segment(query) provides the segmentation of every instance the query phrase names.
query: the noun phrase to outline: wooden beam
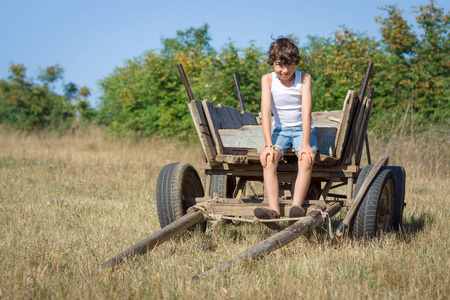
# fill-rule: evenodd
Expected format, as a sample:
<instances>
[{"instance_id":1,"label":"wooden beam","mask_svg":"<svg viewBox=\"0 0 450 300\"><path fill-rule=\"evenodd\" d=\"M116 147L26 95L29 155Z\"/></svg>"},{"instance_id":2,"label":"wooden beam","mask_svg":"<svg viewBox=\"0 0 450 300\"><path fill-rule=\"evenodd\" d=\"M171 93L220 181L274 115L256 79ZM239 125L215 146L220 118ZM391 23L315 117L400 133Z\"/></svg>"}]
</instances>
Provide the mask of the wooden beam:
<instances>
[{"instance_id":1,"label":"wooden beam","mask_svg":"<svg viewBox=\"0 0 450 300\"><path fill-rule=\"evenodd\" d=\"M200 165L200 169L211 174L224 175L232 175L250 177L258 177L262 178L263 174L262 166L257 163L251 163L244 165L224 164L216 167L204 163ZM312 178L343 178L352 177L355 173L359 171L359 166L353 166L339 165L328 167L317 166L313 165ZM278 174L280 175L287 172L297 172L297 165L291 164L278 165Z\"/></svg>"},{"instance_id":2,"label":"wooden beam","mask_svg":"<svg viewBox=\"0 0 450 300\"><path fill-rule=\"evenodd\" d=\"M236 201L227 201L230 200L237 200L235 199L225 199L224 202L218 203L211 203L211 209L214 214L218 215L227 216L231 216L250 217L254 216L254 209L258 207L262 207L269 208L269 207L267 202L251 203L244 203L246 199L239 199L241 203L236 203ZM280 201L280 217L288 217L292 201ZM326 202L319 200L305 200L304 205L309 211L315 205L322 205ZM198 199L202 201L202 198Z\"/></svg>"},{"instance_id":3,"label":"wooden beam","mask_svg":"<svg viewBox=\"0 0 450 300\"><path fill-rule=\"evenodd\" d=\"M363 126L362 131L359 138L360 142L356 150L356 161L359 166L361 158L363 147L364 149L364 142L367 142L366 146L368 150L367 133L368 123L369 123L372 109L373 105L373 100L369 98L367 111L367 115L365 118Z\"/></svg>"},{"instance_id":4,"label":"wooden beam","mask_svg":"<svg viewBox=\"0 0 450 300\"><path fill-rule=\"evenodd\" d=\"M357 96L357 105L355 115L352 121L351 128L350 126L349 132L348 139L345 145L343 153L341 160L341 164L350 164L355 165L355 154L357 139L357 132L362 120L364 112L365 107L364 103L364 99L360 101Z\"/></svg>"},{"instance_id":5,"label":"wooden beam","mask_svg":"<svg viewBox=\"0 0 450 300\"><path fill-rule=\"evenodd\" d=\"M333 179L330 179L325 185L320 196L319 200L324 201L325 201L326 198L332 185L333 181Z\"/></svg>"},{"instance_id":6,"label":"wooden beam","mask_svg":"<svg viewBox=\"0 0 450 300\"><path fill-rule=\"evenodd\" d=\"M188 105L194 124L202 146L203 152L205 154L208 164L212 166L217 166L221 164L215 161L217 153L212 140L211 133L209 129L207 121L202 108L201 101L197 100L192 100Z\"/></svg>"},{"instance_id":7,"label":"wooden beam","mask_svg":"<svg viewBox=\"0 0 450 300\"><path fill-rule=\"evenodd\" d=\"M100 271L106 268L113 267L119 264L128 259L137 255L143 255L157 246L168 240L177 234L185 230L194 225L205 221L204 214L200 211L197 211L188 213L165 227L158 231L142 241L134 245L123 252L117 255L99 266L96 271Z\"/></svg>"},{"instance_id":8,"label":"wooden beam","mask_svg":"<svg viewBox=\"0 0 450 300\"><path fill-rule=\"evenodd\" d=\"M220 125L216 115L213 111L214 111L214 107L213 103L212 103L207 100L203 100L202 105L209 127L215 146L218 155L224 154L223 153L223 145L218 130Z\"/></svg>"},{"instance_id":9,"label":"wooden beam","mask_svg":"<svg viewBox=\"0 0 450 300\"><path fill-rule=\"evenodd\" d=\"M354 116L356 108L357 100L357 92L353 91L354 90L349 90L345 99L343 111L344 111L341 123L337 133L337 136L335 146L335 153L332 155L341 161L344 150L344 147L348 139L350 129Z\"/></svg>"}]
</instances>

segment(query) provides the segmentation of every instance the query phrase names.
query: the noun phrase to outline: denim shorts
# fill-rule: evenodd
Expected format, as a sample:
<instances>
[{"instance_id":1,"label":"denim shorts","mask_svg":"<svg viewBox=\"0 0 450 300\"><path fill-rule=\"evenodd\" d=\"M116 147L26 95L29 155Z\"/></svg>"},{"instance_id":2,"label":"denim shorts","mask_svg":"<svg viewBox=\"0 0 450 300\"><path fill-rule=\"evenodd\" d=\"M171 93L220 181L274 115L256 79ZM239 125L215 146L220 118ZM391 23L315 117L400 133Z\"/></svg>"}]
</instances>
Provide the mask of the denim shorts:
<instances>
[{"instance_id":1,"label":"denim shorts","mask_svg":"<svg viewBox=\"0 0 450 300\"><path fill-rule=\"evenodd\" d=\"M272 133L271 137L272 143L276 148L280 149L283 155L289 148L293 147L295 151L296 155L301 148L302 144L303 137L303 133L302 126L297 127L275 128ZM310 137L310 145L317 154L318 148L317 144L317 139L314 128L312 127Z\"/></svg>"}]
</instances>

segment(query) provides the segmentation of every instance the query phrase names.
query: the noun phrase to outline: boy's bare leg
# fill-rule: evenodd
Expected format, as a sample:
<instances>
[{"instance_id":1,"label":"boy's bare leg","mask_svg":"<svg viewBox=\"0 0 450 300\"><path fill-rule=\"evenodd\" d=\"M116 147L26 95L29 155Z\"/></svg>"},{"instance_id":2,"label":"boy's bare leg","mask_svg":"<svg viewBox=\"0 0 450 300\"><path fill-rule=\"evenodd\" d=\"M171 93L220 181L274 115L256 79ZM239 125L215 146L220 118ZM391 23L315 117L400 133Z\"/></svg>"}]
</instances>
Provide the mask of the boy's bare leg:
<instances>
[{"instance_id":1,"label":"boy's bare leg","mask_svg":"<svg viewBox=\"0 0 450 300\"><path fill-rule=\"evenodd\" d=\"M308 159L306 159L306 155L303 155L303 160L298 159L298 174L296 179L292 205L302 206L308 190L310 183L312 171L313 164L310 163Z\"/></svg>"},{"instance_id":2,"label":"boy's bare leg","mask_svg":"<svg viewBox=\"0 0 450 300\"><path fill-rule=\"evenodd\" d=\"M279 198L279 187L277 174L277 170L278 162L281 156L281 151L277 149L275 151L275 157L273 162L269 160L267 162L267 166L263 168L264 184L265 191L266 191L269 204L269 209L274 210L280 215Z\"/></svg>"}]
</instances>

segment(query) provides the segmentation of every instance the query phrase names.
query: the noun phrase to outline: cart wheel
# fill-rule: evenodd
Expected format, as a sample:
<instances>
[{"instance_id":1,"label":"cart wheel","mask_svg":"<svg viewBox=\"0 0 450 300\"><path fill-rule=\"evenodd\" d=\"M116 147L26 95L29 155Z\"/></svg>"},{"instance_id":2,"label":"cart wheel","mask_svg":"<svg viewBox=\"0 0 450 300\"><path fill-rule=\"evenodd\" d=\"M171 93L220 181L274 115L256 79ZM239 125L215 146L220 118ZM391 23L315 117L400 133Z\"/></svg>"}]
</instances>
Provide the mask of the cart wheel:
<instances>
[{"instance_id":1,"label":"cart wheel","mask_svg":"<svg viewBox=\"0 0 450 300\"><path fill-rule=\"evenodd\" d=\"M216 194L220 197L232 198L233 193L236 186L236 177L231 175L212 175L211 178L211 191L210 196L214 198L214 194Z\"/></svg>"},{"instance_id":2,"label":"cart wheel","mask_svg":"<svg viewBox=\"0 0 450 300\"><path fill-rule=\"evenodd\" d=\"M189 163L179 162L166 165L160 172L157 180L156 199L158 216L161 228L166 226L186 214L188 208L196 204L195 198L204 196L203 186L197 172Z\"/></svg>"},{"instance_id":3,"label":"cart wheel","mask_svg":"<svg viewBox=\"0 0 450 300\"><path fill-rule=\"evenodd\" d=\"M357 179L354 190L353 195L353 197L355 197L359 191L364 181L373 167L373 164L370 164L368 165L362 169ZM349 232L353 232L355 217L351 220L349 228Z\"/></svg>"},{"instance_id":4,"label":"cart wheel","mask_svg":"<svg viewBox=\"0 0 450 300\"><path fill-rule=\"evenodd\" d=\"M359 191L364 181L373 167L373 164L370 164L368 165L362 169L357 179L354 190L353 197L355 197Z\"/></svg>"},{"instance_id":5,"label":"cart wheel","mask_svg":"<svg viewBox=\"0 0 450 300\"><path fill-rule=\"evenodd\" d=\"M395 191L393 211L392 218L392 225L393 229L398 231L403 224L403 211L405 204L405 189L406 173L404 168L400 166L388 166L387 168L391 170L393 173L395 181Z\"/></svg>"},{"instance_id":6,"label":"cart wheel","mask_svg":"<svg viewBox=\"0 0 450 300\"><path fill-rule=\"evenodd\" d=\"M393 173L389 168L383 167L379 172L369 188L358 210L353 223L352 229L353 235L357 238L361 238L366 237L370 238L380 236L382 232L388 232L391 226L394 206L395 185L395 181ZM365 178L372 168L372 166L367 166L363 170L358 178L356 187L355 188L355 196ZM363 172L367 167L367 172Z\"/></svg>"}]
</instances>

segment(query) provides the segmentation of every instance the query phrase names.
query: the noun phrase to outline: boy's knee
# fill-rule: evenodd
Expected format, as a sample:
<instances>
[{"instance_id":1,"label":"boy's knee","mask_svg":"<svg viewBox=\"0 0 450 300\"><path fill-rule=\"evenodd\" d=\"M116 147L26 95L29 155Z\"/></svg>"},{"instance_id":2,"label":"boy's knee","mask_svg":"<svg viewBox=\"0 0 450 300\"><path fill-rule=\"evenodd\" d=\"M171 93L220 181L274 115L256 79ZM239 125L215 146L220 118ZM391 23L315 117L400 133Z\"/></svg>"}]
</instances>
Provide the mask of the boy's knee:
<instances>
[{"instance_id":1,"label":"boy's knee","mask_svg":"<svg viewBox=\"0 0 450 300\"><path fill-rule=\"evenodd\" d=\"M278 167L278 163L280 159L282 154L281 153L279 150L276 150L276 152L274 156L273 157L273 161L269 160L267 162L267 166L269 166L276 169Z\"/></svg>"},{"instance_id":2,"label":"boy's knee","mask_svg":"<svg viewBox=\"0 0 450 300\"><path fill-rule=\"evenodd\" d=\"M298 169L303 171L307 171L312 170L313 164L309 160L304 157L302 160L298 159Z\"/></svg>"},{"instance_id":3,"label":"boy's knee","mask_svg":"<svg viewBox=\"0 0 450 300\"><path fill-rule=\"evenodd\" d=\"M268 159L267 164L264 168L265 170L270 171L275 171L276 173L277 167L277 163L278 162L274 161L273 162L269 160Z\"/></svg>"}]
</instances>

